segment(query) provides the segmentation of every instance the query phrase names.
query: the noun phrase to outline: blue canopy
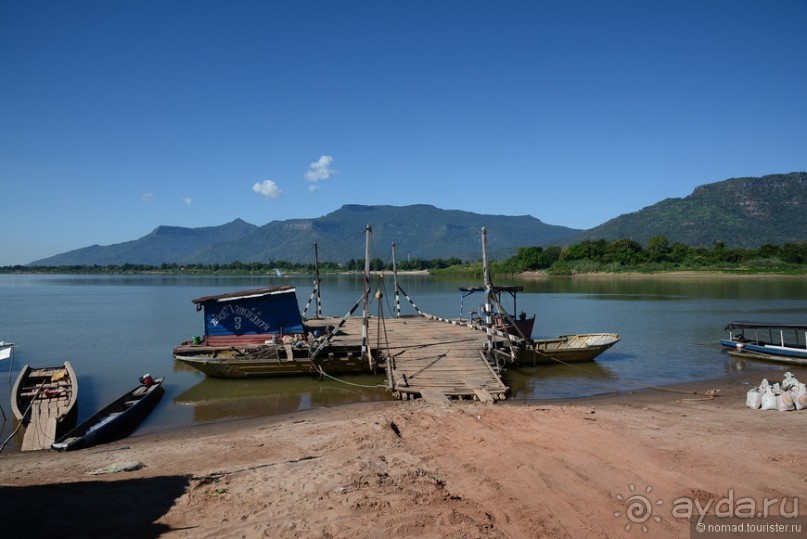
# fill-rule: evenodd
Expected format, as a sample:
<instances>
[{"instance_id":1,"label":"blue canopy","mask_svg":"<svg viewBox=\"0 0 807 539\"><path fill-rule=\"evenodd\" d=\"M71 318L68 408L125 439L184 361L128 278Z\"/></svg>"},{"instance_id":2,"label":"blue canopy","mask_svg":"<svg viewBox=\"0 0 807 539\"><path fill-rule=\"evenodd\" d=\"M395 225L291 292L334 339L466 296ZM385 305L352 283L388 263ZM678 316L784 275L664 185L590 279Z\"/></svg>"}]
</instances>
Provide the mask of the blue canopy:
<instances>
[{"instance_id":1,"label":"blue canopy","mask_svg":"<svg viewBox=\"0 0 807 539\"><path fill-rule=\"evenodd\" d=\"M198 309L204 309L205 331L206 336L237 336L254 334L303 334L304 330L294 287L273 287L231 293L194 299Z\"/></svg>"}]
</instances>

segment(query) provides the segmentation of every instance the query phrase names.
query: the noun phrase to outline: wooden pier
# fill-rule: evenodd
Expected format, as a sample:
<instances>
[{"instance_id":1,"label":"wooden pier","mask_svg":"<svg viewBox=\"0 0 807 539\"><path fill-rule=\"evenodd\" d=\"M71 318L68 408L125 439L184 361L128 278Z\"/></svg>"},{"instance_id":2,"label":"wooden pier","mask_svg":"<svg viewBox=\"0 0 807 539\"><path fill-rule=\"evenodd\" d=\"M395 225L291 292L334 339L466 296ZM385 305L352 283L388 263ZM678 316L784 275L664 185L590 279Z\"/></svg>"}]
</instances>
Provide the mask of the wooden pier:
<instances>
[{"instance_id":1,"label":"wooden pier","mask_svg":"<svg viewBox=\"0 0 807 539\"><path fill-rule=\"evenodd\" d=\"M337 338L335 331L330 331L325 343L344 346L356 332L358 321L361 337L361 358L374 368L376 361L387 369L388 389L397 397L403 399L420 397L431 402L448 403L450 398L471 399L489 402L505 398L508 390L490 363L485 349L487 334L467 322L452 321L424 314L398 284L395 260L395 243L392 244L393 273L395 282L396 304L398 291L403 294L419 314L414 316L392 318L366 317L371 298L370 275L370 249L372 228L367 224L364 274L366 287L364 295L335 327L342 332ZM487 236L484 226L481 230L483 267L487 312L491 312L490 302L496 299L487 266ZM363 300L365 313L362 319L349 318ZM374 297L379 300L379 313L383 312L380 302L382 295L380 287ZM318 272L314 292L318 294ZM322 366L318 362L317 366L323 374Z\"/></svg>"},{"instance_id":2,"label":"wooden pier","mask_svg":"<svg viewBox=\"0 0 807 539\"><path fill-rule=\"evenodd\" d=\"M368 323L368 343L374 356L386 358L384 364L387 374L387 388L397 397L403 399L423 398L433 402L447 402L451 399L470 399L491 402L505 398L508 389L488 362L484 354L485 333L464 324L453 323L430 317L418 316L387 319L369 318ZM335 340L339 341L361 333L362 319L350 319L345 328L347 334Z\"/></svg>"}]
</instances>

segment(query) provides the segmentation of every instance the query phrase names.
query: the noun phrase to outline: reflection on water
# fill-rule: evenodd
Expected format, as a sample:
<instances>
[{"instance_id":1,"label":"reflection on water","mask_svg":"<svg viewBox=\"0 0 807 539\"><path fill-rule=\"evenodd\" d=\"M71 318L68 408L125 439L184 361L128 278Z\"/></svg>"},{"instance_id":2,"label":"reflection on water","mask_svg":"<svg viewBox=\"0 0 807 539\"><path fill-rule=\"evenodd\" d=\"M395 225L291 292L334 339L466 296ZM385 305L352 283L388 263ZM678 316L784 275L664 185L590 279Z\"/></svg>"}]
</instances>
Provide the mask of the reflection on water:
<instances>
[{"instance_id":1,"label":"reflection on water","mask_svg":"<svg viewBox=\"0 0 807 539\"><path fill-rule=\"evenodd\" d=\"M567 397L582 394L593 394L611 391L617 391L623 388L613 383L618 380L618 374L601 361L533 366L522 366L515 368L508 368L503 377L504 382L511 388L510 398L518 400Z\"/></svg>"},{"instance_id":2,"label":"reflection on water","mask_svg":"<svg viewBox=\"0 0 807 539\"><path fill-rule=\"evenodd\" d=\"M341 378L341 382L325 378L321 380L315 377L289 377L250 379L225 379L207 378L173 398L175 404L193 406L195 421L207 421L238 417L277 415L305 409L340 405L347 403L392 400L392 395L381 386L385 381L384 376L352 375Z\"/></svg>"},{"instance_id":3,"label":"reflection on water","mask_svg":"<svg viewBox=\"0 0 807 539\"><path fill-rule=\"evenodd\" d=\"M794 373L807 371L807 367L778 362L774 362L751 358L742 358L730 355L726 350L722 350L721 352L728 369L735 372L747 372L752 373L755 371L761 372L774 371L779 371L782 373L790 371ZM807 380L807 376L801 375L798 378Z\"/></svg>"}]
</instances>

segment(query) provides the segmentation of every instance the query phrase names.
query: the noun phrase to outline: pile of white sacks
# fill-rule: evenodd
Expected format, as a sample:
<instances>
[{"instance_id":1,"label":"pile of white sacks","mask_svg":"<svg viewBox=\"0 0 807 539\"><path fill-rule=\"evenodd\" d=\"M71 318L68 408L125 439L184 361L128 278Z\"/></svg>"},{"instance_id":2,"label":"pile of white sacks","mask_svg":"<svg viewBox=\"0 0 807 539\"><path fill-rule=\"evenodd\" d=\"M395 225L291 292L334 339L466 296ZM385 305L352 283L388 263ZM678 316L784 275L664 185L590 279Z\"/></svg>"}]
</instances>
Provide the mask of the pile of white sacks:
<instances>
[{"instance_id":1,"label":"pile of white sacks","mask_svg":"<svg viewBox=\"0 0 807 539\"><path fill-rule=\"evenodd\" d=\"M786 372L782 384L777 383L770 385L767 379L763 379L759 387L752 388L747 394L746 406L753 409L788 411L807 409L807 388L804 383L800 383L790 372Z\"/></svg>"}]
</instances>

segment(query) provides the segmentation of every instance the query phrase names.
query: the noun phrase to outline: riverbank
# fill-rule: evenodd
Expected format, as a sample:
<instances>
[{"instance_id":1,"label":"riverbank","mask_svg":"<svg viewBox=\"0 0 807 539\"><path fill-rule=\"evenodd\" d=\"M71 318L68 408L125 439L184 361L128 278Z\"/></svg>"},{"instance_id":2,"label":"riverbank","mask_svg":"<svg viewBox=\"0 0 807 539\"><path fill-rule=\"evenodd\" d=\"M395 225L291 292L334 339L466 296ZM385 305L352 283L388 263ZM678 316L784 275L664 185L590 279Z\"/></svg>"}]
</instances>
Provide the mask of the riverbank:
<instances>
[{"instance_id":1,"label":"riverbank","mask_svg":"<svg viewBox=\"0 0 807 539\"><path fill-rule=\"evenodd\" d=\"M505 402L489 405L464 401L441 407L418 401L364 404L297 412L289 415L201 425L136 437L74 453L41 452L0 454L0 519L8 536L166 537L177 538L222 537L619 537L639 533L643 524L654 537L689 537L688 522L672 515L673 506L684 507L682 500L707 502L735 498L791 500L807 489L807 446L803 443L807 413L747 410L744 393L767 373L755 370L751 379L742 372L730 378L560 402ZM632 496L644 496L651 512L638 518L625 501ZM128 466L135 470L92 475L88 473ZM795 376L807 381L807 369L793 369ZM772 382L781 378L781 370L767 372ZM720 390L715 398L708 397L710 390Z\"/></svg>"},{"instance_id":2,"label":"riverbank","mask_svg":"<svg viewBox=\"0 0 807 539\"><path fill-rule=\"evenodd\" d=\"M740 270L725 270L711 269L679 271L621 271L617 272L599 271L583 272L566 275L550 274L545 271L527 271L515 274L501 274L530 280L535 279L562 278L627 278L684 279L709 277L722 278L807 278L807 270L802 269L798 272L789 267L790 273L766 271ZM192 276L201 277L205 276L226 277L265 277L273 279L279 277L273 272L200 270L114 270L92 267L85 271L79 270L70 271L63 267L46 268L0 267L0 275L107 275L130 276L143 275L187 277ZM482 281L482 270L480 266L472 271L431 270L427 269L411 270L399 270L395 272L400 276L419 276L468 277ZM321 276L336 275L351 275L359 277L363 275L363 271L322 271ZM288 271L282 273L282 278L309 276L314 272ZM392 274L391 268L383 270L373 270L369 273L375 276Z\"/></svg>"},{"instance_id":3,"label":"riverbank","mask_svg":"<svg viewBox=\"0 0 807 539\"><path fill-rule=\"evenodd\" d=\"M570 275L551 275L541 271L520 272L516 277L527 280L538 280L560 278L603 280L617 279L632 280L645 279L666 280L731 279L803 279L807 278L807 274L781 273L748 273L721 271L705 270L701 271L674 271L652 272L597 272L577 273Z\"/></svg>"}]
</instances>

